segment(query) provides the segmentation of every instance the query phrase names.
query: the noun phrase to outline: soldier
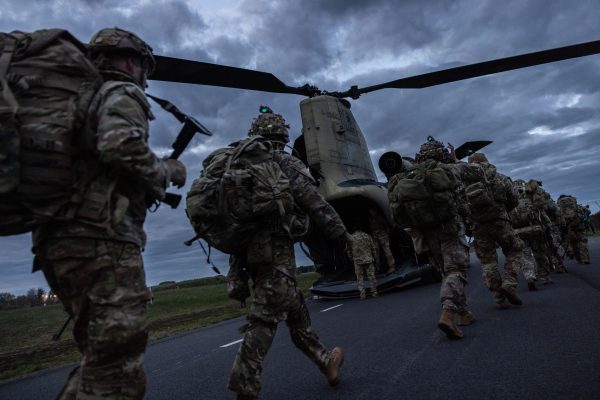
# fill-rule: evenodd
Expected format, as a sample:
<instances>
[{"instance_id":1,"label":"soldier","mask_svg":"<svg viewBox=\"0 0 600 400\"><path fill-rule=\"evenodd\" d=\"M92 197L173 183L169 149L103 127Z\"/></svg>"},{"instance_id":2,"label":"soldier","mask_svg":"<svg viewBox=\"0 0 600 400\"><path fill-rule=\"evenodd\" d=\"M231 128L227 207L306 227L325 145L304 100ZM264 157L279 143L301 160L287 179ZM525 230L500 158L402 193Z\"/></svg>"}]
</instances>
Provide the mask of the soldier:
<instances>
[{"instance_id":1,"label":"soldier","mask_svg":"<svg viewBox=\"0 0 600 400\"><path fill-rule=\"evenodd\" d=\"M374 263L377 251L374 243L370 235L362 230L360 227L357 227L353 233L349 235L348 245L348 256L353 262L357 279L357 286L362 300L366 300L366 292L364 288L364 273L366 272L370 285L372 297L378 297Z\"/></svg>"},{"instance_id":2,"label":"soldier","mask_svg":"<svg viewBox=\"0 0 600 400\"><path fill-rule=\"evenodd\" d=\"M248 322L243 329L245 335L233 365L228 385L229 389L237 393L237 399L256 399L261 387L262 362L270 347L276 332L278 323L284 320L288 327L293 343L318 366L330 385L334 386L338 384L340 379L340 368L343 362L343 351L337 346L330 351L325 348L312 328L309 315L302 292L296 285L295 270L294 241L279 220L274 222L268 229L256 235L258 239L245 250L235 256L243 259L254 286L254 296L248 316ZM309 217L312 223L325 232L328 237L337 240L347 240L346 228L337 213L316 190L313 179L302 161L282 151L289 140L288 126L282 116L273 113L269 108L265 114L261 109L261 114L254 120L249 131L249 136L259 135L270 141L275 149L273 155L290 181L295 202Z\"/></svg>"},{"instance_id":3,"label":"soldier","mask_svg":"<svg viewBox=\"0 0 600 400\"><path fill-rule=\"evenodd\" d=\"M493 295L497 309L501 309L509 307L508 303L521 306L522 302L516 293L518 281L518 271L523 261L523 245L511 226L508 213L518 204L517 196L509 178L497 172L495 166L490 164L483 153L474 153L469 158L468 176L465 176L467 186L466 190L473 222L473 231L476 253L482 265L484 281ZM500 246L505 256L504 270L505 274L504 278L500 275L496 250L496 245Z\"/></svg>"},{"instance_id":4,"label":"soldier","mask_svg":"<svg viewBox=\"0 0 600 400\"><path fill-rule=\"evenodd\" d=\"M543 189L541 181L532 179L526 183L525 190L534 207L547 215L549 223L546 227L546 237L549 259L553 270L559 273L566 272L564 265L564 251L560 237L560 220L558 207L549 194Z\"/></svg>"},{"instance_id":5,"label":"soldier","mask_svg":"<svg viewBox=\"0 0 600 400\"><path fill-rule=\"evenodd\" d=\"M416 157L416 165L392 177L389 184L391 202L397 222L418 230L422 233L426 244L429 249L429 258L443 277L440 292L442 311L437 326L451 339L461 339L464 335L457 325L457 316L459 325L469 325L475 321L473 313L468 310L464 288L467 282L466 275L468 246L465 240L463 222L468 211L462 207L459 178L459 168L441 142L432 139L422 145ZM425 179L427 187L422 190L414 187L415 183L421 181L417 175L437 176L440 184L438 185ZM444 200L438 203L429 197L419 200L418 192L435 192L436 197ZM428 171L423 174L422 169Z\"/></svg>"},{"instance_id":6,"label":"soldier","mask_svg":"<svg viewBox=\"0 0 600 400\"><path fill-rule=\"evenodd\" d=\"M589 205L586 205L586 206L582 208L582 218L584 222L585 230L585 232L591 231L589 232L595 233L595 230L593 225L591 221L591 211Z\"/></svg>"},{"instance_id":7,"label":"soldier","mask_svg":"<svg viewBox=\"0 0 600 400\"><path fill-rule=\"evenodd\" d=\"M376 209L372 208L370 210L370 217L369 221L371 233L371 236L376 246L376 253L379 257L382 253L385 258L387 267L386 274L390 274L396 271L394 256L391 251L389 236L390 230L387 223L381 214ZM380 258L377 256L376 260Z\"/></svg>"},{"instance_id":8,"label":"soldier","mask_svg":"<svg viewBox=\"0 0 600 400\"><path fill-rule=\"evenodd\" d=\"M562 225L566 240L567 246L567 253L570 257L574 257L578 263L586 264L590 264L589 251L587 243L587 238L585 234L585 226L584 222L585 214L585 208L578 204L575 197L568 195L559 195L558 204L560 208L562 219Z\"/></svg>"},{"instance_id":9,"label":"soldier","mask_svg":"<svg viewBox=\"0 0 600 400\"><path fill-rule=\"evenodd\" d=\"M148 120L153 118L144 93L147 75L154 67L152 49L135 34L116 28L100 30L91 40L89 46L90 56L106 81L96 94L89 110L87 125L83 131L77 173L84 183L81 203L74 205L74 220L53 221L34 232L35 264L42 269L51 288L57 295L74 321L73 336L83 357L80 365L72 371L59 397L63 399L93 399L102 398L143 399L147 380L142 363L148 335L146 302L151 298L146 285L141 253L146 240L143 228L148 201L164 199L166 186L171 182L181 187L185 182L185 167L178 161L158 158L148 146Z\"/></svg>"},{"instance_id":10,"label":"soldier","mask_svg":"<svg viewBox=\"0 0 600 400\"><path fill-rule=\"evenodd\" d=\"M524 247L523 254L523 261L521 269L526 280L530 291L536 290L535 282L538 278L544 285L552 282L550 275L550 263L547 256L548 253L546 235L546 230L550 225L550 221L543 209L536 208L530 196L532 192L526 189L526 185L524 180L516 180L513 184L519 195L518 205L510 212L510 217L512 225L519 237L523 242Z\"/></svg>"}]
</instances>

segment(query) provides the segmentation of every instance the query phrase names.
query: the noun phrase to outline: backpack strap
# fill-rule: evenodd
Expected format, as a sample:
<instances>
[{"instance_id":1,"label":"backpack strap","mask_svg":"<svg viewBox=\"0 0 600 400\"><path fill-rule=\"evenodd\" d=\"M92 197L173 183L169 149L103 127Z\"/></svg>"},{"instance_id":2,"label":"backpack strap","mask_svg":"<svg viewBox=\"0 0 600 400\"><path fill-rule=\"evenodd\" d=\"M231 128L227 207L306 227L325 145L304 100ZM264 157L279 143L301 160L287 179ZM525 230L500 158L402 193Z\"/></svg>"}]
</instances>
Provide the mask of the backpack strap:
<instances>
[{"instance_id":1,"label":"backpack strap","mask_svg":"<svg viewBox=\"0 0 600 400\"><path fill-rule=\"evenodd\" d=\"M2 98L7 102L11 109L12 115L16 114L18 107L17 101L7 81L6 77L8 69L16 48L16 40L10 36L4 35L4 46L0 58L0 84L2 87Z\"/></svg>"}]
</instances>

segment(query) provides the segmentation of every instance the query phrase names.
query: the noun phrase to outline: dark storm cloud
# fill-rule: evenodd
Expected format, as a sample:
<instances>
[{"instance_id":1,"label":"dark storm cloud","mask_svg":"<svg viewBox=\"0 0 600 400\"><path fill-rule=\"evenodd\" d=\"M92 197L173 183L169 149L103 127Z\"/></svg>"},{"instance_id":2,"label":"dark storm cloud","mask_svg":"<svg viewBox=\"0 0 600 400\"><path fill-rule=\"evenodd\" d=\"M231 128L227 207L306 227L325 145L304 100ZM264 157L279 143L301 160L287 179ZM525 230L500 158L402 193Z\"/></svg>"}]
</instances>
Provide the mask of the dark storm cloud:
<instances>
[{"instance_id":1,"label":"dark storm cloud","mask_svg":"<svg viewBox=\"0 0 600 400\"><path fill-rule=\"evenodd\" d=\"M0 31L31 30L46 27L65 27L84 41L103 26L118 26L135 31L161 54L271 72L292 87L309 82L325 90L346 90L352 85L366 86L459 65L600 39L600 8L595 1L548 1L538 0L476 1L306 0L302 2L243 0L230 12L211 4L219 13L217 17L183 1L21 1L4 4L0 16ZM584 202L600 199L597 181L600 122L597 110L600 99L600 56L596 55L419 90L381 90L351 101L352 110L370 146L375 166L380 153L391 149L412 157L428 134L457 146L467 140L489 139L495 142L484 151L501 172L520 178L539 178L554 196L570 192ZM150 82L149 92L168 99L185 112L192 114L216 135L210 138L198 136L182 159L188 166L189 183L178 193L184 193L201 170L201 161L213 150L245 135L259 104L267 104L284 115L292 127L292 138L300 133L299 97L217 87ZM181 242L193 235L182 209L170 210L164 205L147 219L148 244L144 255L149 283L155 284L162 280L187 279L212 273L198 244L186 249ZM21 278L3 278L0 289L18 284L22 291L35 286L41 275L30 275L29 238L1 238L0 264L12 274L22 270ZM181 124L153 104L157 118L151 126L151 147L166 155ZM217 266L226 266L226 255L213 253Z\"/></svg>"}]
</instances>

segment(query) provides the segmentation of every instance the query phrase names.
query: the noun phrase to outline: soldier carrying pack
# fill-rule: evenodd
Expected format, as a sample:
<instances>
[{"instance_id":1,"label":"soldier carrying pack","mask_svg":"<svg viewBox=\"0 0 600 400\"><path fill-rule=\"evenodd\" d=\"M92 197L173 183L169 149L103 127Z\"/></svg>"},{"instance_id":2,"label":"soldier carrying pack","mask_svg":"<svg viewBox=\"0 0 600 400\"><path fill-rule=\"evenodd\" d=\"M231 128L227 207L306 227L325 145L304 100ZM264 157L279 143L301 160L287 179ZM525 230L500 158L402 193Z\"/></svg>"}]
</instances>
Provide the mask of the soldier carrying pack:
<instances>
[{"instance_id":1,"label":"soldier carrying pack","mask_svg":"<svg viewBox=\"0 0 600 400\"><path fill-rule=\"evenodd\" d=\"M99 72L86 56L86 47L65 30L52 29L25 33L16 31L9 33L0 33L0 235L12 235L28 232L51 219L72 219L74 209L67 204L79 201L81 184L76 173L77 138L82 132L90 102L103 81Z\"/></svg>"},{"instance_id":2,"label":"soldier carrying pack","mask_svg":"<svg viewBox=\"0 0 600 400\"><path fill-rule=\"evenodd\" d=\"M469 157L469 165L464 171L464 176L467 183L465 191L471 212L472 219L477 222L487 222L496 219L508 219L507 213L516 207L518 203L518 198L512 186L510 179L496 171L496 167L488 162L486 157L480 153L475 153Z\"/></svg>"},{"instance_id":3,"label":"soldier carrying pack","mask_svg":"<svg viewBox=\"0 0 600 400\"><path fill-rule=\"evenodd\" d=\"M200 177L194 181L187 195L187 215L199 238L206 240L210 246L229 254L236 253L248 245L256 232L285 224L286 216L291 214L294 208L294 203L289 180L273 157L272 149L270 143L259 136L255 136L234 143L229 147L217 150L208 156L203 163L204 169Z\"/></svg>"},{"instance_id":4,"label":"soldier carrying pack","mask_svg":"<svg viewBox=\"0 0 600 400\"><path fill-rule=\"evenodd\" d=\"M388 194L394 218L399 225L408 225L412 227L431 228L451 219L458 214L458 207L456 203L454 193L458 185L455 175L449 170L443 167L444 163L439 163L434 160L429 159L400 172L390 179L388 190Z\"/></svg>"}]
</instances>

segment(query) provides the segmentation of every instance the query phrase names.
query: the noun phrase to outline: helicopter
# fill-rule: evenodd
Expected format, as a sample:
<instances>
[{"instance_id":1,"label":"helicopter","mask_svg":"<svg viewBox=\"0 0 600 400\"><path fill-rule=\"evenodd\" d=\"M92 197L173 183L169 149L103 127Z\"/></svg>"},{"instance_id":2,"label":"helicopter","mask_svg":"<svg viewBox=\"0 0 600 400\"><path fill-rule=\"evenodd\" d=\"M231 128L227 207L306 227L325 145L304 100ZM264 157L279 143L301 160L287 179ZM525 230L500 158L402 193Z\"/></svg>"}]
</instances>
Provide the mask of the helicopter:
<instances>
[{"instance_id":1,"label":"helicopter","mask_svg":"<svg viewBox=\"0 0 600 400\"><path fill-rule=\"evenodd\" d=\"M300 102L302 129L300 136L294 141L293 151L307 166L317 181L319 192L336 210L346 225L367 224L372 210L390 226L390 245L396 265L396 272L378 275L378 291L410 285L429 279L441 280L439 274L427 261L426 256L415 253L411 237L401 228L394 224L389 206L385 182L378 182L365 137L352 113L349 98L356 100L364 94L387 88L406 89L420 89L458 81L553 62L600 53L600 40L456 67L404 78L362 88L354 86L343 92L327 92L309 84L299 87L288 86L270 73L197 61L161 56L156 56L156 69L148 79L169 82L206 85L276 93L294 94L307 97ZM340 244L326 238L314 229L303 240L308 249L302 248L308 257L313 260L321 277L311 286L312 293L324 298L358 297L353 267ZM412 159L388 151L380 157L378 165L386 177L391 176ZM456 158L461 159L492 142L482 140L465 143L456 149Z\"/></svg>"}]
</instances>

